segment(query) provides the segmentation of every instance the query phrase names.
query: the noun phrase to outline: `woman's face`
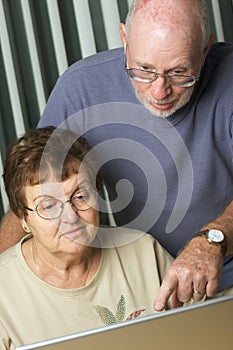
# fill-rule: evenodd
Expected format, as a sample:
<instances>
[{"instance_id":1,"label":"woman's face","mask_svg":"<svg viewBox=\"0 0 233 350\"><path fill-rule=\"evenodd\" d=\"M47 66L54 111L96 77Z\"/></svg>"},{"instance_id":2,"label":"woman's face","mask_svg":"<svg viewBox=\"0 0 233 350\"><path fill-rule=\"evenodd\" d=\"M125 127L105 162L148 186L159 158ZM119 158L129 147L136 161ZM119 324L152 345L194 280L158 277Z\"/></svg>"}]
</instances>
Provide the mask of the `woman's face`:
<instances>
[{"instance_id":1,"label":"woman's face","mask_svg":"<svg viewBox=\"0 0 233 350\"><path fill-rule=\"evenodd\" d=\"M51 181L42 184L31 186L25 186L25 194L27 202L27 207L33 209L40 208L40 212L46 210L50 219L46 220L39 216L37 212L28 210L28 214L25 219L26 223L30 230L37 245L53 254L63 253L74 254L80 253L84 251L90 246L96 235L99 224L99 216L97 204L86 210L81 211L74 208L69 201L72 197L76 205L82 207L82 201L89 192L89 190L95 190L86 171L80 171L79 174L74 174L68 179L62 182L55 182ZM56 200L60 200L63 204L63 209L59 217L51 218L55 216L52 208L56 205Z\"/></svg>"}]
</instances>

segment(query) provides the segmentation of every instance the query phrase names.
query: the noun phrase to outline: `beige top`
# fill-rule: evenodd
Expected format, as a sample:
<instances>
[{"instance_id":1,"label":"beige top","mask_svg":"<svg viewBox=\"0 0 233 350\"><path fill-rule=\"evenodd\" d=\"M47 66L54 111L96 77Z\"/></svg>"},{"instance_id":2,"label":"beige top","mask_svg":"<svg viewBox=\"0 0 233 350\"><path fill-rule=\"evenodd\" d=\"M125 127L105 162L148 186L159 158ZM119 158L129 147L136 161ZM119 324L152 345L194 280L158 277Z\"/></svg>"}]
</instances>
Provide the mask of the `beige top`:
<instances>
[{"instance_id":1,"label":"beige top","mask_svg":"<svg viewBox=\"0 0 233 350\"><path fill-rule=\"evenodd\" d=\"M130 234L138 235L138 239L134 239L129 243L115 247L102 249L102 255L100 265L97 272L88 285L77 289L63 289L54 287L40 279L33 273L26 263L21 251L21 245L24 240L31 238L27 235L23 240L0 255L0 278L1 282L0 295L0 349L13 349L17 346L31 343L108 325L129 319L153 313L153 302L161 282L170 264L172 259L156 241L150 235L135 231L115 228L114 235L110 235L113 245L115 238L125 237L124 234Z\"/></svg>"}]
</instances>

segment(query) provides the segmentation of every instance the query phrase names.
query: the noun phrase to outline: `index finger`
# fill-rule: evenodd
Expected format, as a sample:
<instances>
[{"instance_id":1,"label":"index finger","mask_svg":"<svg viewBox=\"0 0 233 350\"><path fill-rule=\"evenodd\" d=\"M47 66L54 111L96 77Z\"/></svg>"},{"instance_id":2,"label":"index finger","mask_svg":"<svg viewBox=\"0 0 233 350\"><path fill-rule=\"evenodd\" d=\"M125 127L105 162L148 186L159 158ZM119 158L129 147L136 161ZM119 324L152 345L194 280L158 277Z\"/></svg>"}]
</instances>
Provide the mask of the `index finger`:
<instances>
[{"instance_id":1,"label":"index finger","mask_svg":"<svg viewBox=\"0 0 233 350\"><path fill-rule=\"evenodd\" d=\"M157 295L154 302L154 309L157 311L163 311L166 307L168 301L170 297L176 290L177 284L175 284L172 286L171 284L164 280L162 283Z\"/></svg>"}]
</instances>

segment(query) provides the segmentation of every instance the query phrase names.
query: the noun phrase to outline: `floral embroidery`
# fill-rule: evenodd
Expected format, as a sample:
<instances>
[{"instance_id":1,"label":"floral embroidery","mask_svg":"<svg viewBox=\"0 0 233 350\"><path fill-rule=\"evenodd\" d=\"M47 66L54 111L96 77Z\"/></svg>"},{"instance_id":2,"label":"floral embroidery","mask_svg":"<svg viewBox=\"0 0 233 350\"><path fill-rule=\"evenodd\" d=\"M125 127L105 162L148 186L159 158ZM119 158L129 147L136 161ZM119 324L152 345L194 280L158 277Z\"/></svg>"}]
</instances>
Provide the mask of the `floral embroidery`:
<instances>
[{"instance_id":1,"label":"floral embroidery","mask_svg":"<svg viewBox=\"0 0 233 350\"><path fill-rule=\"evenodd\" d=\"M127 317L125 317L126 311L126 304L125 299L123 295L122 294L116 308L116 312L114 313L106 307L101 306L99 305L93 306L93 307L98 314L104 324L105 325L109 325L117 323L126 320L131 320L139 316L146 309L138 310L137 310L132 313Z\"/></svg>"}]
</instances>

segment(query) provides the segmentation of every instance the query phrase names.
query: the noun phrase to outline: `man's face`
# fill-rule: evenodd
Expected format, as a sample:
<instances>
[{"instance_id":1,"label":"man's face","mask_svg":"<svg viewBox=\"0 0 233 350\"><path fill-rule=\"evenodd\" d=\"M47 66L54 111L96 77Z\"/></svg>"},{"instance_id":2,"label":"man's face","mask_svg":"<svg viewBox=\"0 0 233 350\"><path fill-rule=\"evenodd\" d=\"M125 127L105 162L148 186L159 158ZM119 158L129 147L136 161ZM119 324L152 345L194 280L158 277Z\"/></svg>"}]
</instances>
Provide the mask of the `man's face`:
<instances>
[{"instance_id":1,"label":"man's face","mask_svg":"<svg viewBox=\"0 0 233 350\"><path fill-rule=\"evenodd\" d=\"M160 77L156 79L163 79L163 83L159 84L159 82L146 83L142 83L131 79L131 81L135 91L135 93L140 102L153 114L158 117L168 117L174 114L178 110L184 106L188 103L192 95L194 89L194 85L188 88L183 88L170 85L166 89L166 84L168 85L165 79Z\"/></svg>"},{"instance_id":2,"label":"man's face","mask_svg":"<svg viewBox=\"0 0 233 350\"><path fill-rule=\"evenodd\" d=\"M137 24L140 29L134 29L136 24L132 27L131 34L125 43L126 53L127 68L134 68L152 71L161 74L178 74L195 76L199 76L203 61L203 57L199 43L190 35L185 35L181 30L174 33L171 29L162 27L160 28L151 29L150 25L145 23L141 26ZM166 77L158 77L155 81L147 83L132 80L133 87L138 98L152 113L159 117L168 117L172 115L178 110L188 103L193 92L195 84L191 87L179 87L171 84Z\"/></svg>"}]
</instances>

